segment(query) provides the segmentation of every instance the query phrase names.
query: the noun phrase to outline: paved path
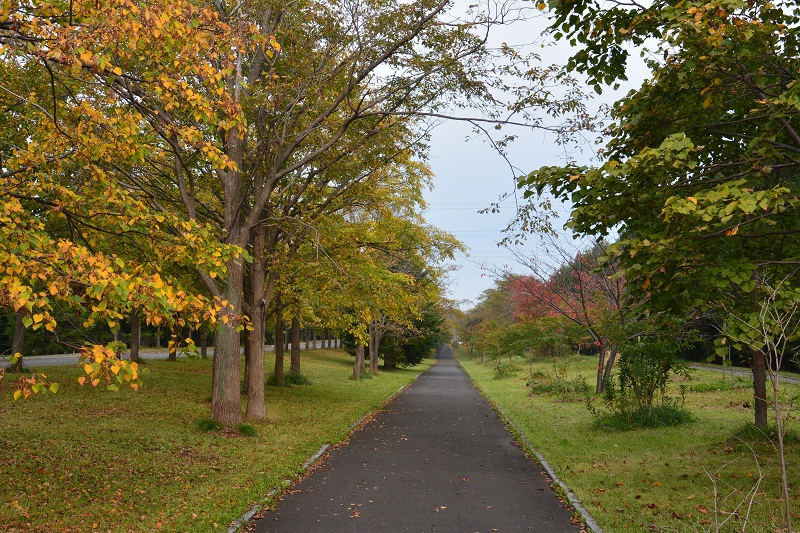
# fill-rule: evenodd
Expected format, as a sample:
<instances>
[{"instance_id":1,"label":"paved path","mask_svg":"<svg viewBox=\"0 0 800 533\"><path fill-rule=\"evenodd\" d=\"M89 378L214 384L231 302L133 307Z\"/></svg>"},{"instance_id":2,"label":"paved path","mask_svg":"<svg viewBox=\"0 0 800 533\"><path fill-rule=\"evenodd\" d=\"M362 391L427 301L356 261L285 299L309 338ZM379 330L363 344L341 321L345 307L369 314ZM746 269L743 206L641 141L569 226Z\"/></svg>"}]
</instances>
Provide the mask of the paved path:
<instances>
[{"instance_id":1,"label":"paved path","mask_svg":"<svg viewBox=\"0 0 800 533\"><path fill-rule=\"evenodd\" d=\"M569 523L571 514L557 499L544 472L515 446L507 430L484 399L476 392L467 376L454 359L444 359L439 362L363 428L355 433L346 445L333 451L323 465L312 472L278 503L276 511L268 511L247 530L256 533L414 532L484 533L534 531L540 533L580 532L580 526Z\"/></svg>"},{"instance_id":2,"label":"paved path","mask_svg":"<svg viewBox=\"0 0 800 533\"><path fill-rule=\"evenodd\" d=\"M740 367L724 368L719 365L714 365L693 363L689 363L689 367L701 370L715 371L721 373L728 373L733 375L752 379L753 374L751 370L745 369ZM785 383L800 384L800 378L784 375L779 375L779 381Z\"/></svg>"}]
</instances>

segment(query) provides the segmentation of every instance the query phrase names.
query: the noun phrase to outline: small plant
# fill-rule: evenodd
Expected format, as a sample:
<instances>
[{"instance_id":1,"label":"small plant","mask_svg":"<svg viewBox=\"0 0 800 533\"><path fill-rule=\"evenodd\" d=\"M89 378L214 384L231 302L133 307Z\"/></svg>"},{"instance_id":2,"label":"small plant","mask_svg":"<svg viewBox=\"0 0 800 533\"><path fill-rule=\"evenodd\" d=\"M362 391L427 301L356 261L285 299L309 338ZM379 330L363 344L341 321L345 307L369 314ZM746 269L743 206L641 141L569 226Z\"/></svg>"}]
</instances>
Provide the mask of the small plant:
<instances>
[{"instance_id":1,"label":"small plant","mask_svg":"<svg viewBox=\"0 0 800 533\"><path fill-rule=\"evenodd\" d=\"M197 421L197 426L198 430L204 432L217 431L222 429L222 425L215 421L208 418L204 418Z\"/></svg>"},{"instance_id":2,"label":"small plant","mask_svg":"<svg viewBox=\"0 0 800 533\"><path fill-rule=\"evenodd\" d=\"M590 393L593 389L586 381L584 377L580 376L570 379L549 376L547 374L542 378L536 379L532 377L526 384L531 389L531 393L536 394L578 395L582 397Z\"/></svg>"},{"instance_id":3,"label":"small plant","mask_svg":"<svg viewBox=\"0 0 800 533\"><path fill-rule=\"evenodd\" d=\"M284 382L286 386L299 385L310 385L311 383L309 379L303 374L297 374L289 373L285 375Z\"/></svg>"},{"instance_id":4,"label":"small plant","mask_svg":"<svg viewBox=\"0 0 800 533\"><path fill-rule=\"evenodd\" d=\"M680 385L680 398L672 398L666 395L666 387L670 374L689 375L690 369L686 364L676 358L677 344L666 340L649 339L624 346L619 362L619 370L617 375L608 380L603 398L607 411L598 410L591 398L587 400L587 407L594 417L596 426L614 429L632 429L638 427L659 427L675 425L693 421L695 417L684 407L685 385Z\"/></svg>"},{"instance_id":5,"label":"small plant","mask_svg":"<svg viewBox=\"0 0 800 533\"><path fill-rule=\"evenodd\" d=\"M517 370L511 363L503 362L498 362L495 366L495 379L502 379L511 377L516 376Z\"/></svg>"},{"instance_id":6,"label":"small plant","mask_svg":"<svg viewBox=\"0 0 800 533\"><path fill-rule=\"evenodd\" d=\"M236 428L239 433L245 437L257 437L258 433L256 429L252 425L245 423L241 423Z\"/></svg>"}]
</instances>

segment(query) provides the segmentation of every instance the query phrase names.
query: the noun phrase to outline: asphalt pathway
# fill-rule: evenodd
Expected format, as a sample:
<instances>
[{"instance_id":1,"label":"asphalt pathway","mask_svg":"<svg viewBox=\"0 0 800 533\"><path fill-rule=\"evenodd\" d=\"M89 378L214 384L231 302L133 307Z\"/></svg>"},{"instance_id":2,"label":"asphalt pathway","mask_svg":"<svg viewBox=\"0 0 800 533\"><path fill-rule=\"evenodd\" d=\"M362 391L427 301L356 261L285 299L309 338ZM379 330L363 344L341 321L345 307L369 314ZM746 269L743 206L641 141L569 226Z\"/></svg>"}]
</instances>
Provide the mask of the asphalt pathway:
<instances>
[{"instance_id":1,"label":"asphalt pathway","mask_svg":"<svg viewBox=\"0 0 800 533\"><path fill-rule=\"evenodd\" d=\"M352 435L349 443L331 452L328 458L280 500L274 511L266 511L247 531L259 533L420 532L478 533L534 531L540 533L580 532L581 527L570 522L571 512L562 505L552 490L546 473L516 446L507 430L455 360L443 358L363 428Z\"/></svg>"}]
</instances>

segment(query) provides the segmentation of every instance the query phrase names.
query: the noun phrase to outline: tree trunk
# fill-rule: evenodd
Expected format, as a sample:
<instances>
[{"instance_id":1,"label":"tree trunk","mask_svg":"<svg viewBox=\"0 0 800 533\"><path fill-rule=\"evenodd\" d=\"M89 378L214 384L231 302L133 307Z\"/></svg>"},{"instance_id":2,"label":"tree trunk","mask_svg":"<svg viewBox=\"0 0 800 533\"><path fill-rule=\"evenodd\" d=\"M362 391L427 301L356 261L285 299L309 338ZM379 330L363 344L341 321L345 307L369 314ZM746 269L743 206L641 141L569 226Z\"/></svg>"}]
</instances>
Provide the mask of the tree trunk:
<instances>
[{"instance_id":1,"label":"tree trunk","mask_svg":"<svg viewBox=\"0 0 800 533\"><path fill-rule=\"evenodd\" d=\"M24 370L23 359L21 355L24 348L25 331L26 329L23 322L23 316L19 312L15 314L15 323L12 344L11 356L12 355L20 354L20 356L14 364L9 367L9 372L20 373Z\"/></svg>"},{"instance_id":2,"label":"tree trunk","mask_svg":"<svg viewBox=\"0 0 800 533\"><path fill-rule=\"evenodd\" d=\"M131 330L130 343L130 360L138 363L140 359L141 323L141 317L138 309L134 309L131 313L130 318L130 326Z\"/></svg>"},{"instance_id":3,"label":"tree trunk","mask_svg":"<svg viewBox=\"0 0 800 533\"><path fill-rule=\"evenodd\" d=\"M316 349L317 347L317 343L316 330L312 328L311 333L312 343L313 349Z\"/></svg>"},{"instance_id":4,"label":"tree trunk","mask_svg":"<svg viewBox=\"0 0 800 533\"><path fill-rule=\"evenodd\" d=\"M159 324L156 328L155 343L155 347L157 348L161 348L161 327Z\"/></svg>"},{"instance_id":5,"label":"tree trunk","mask_svg":"<svg viewBox=\"0 0 800 533\"><path fill-rule=\"evenodd\" d=\"M301 375L300 348L300 338L301 328L299 319L293 316L291 326L291 358L290 373L296 376Z\"/></svg>"},{"instance_id":6,"label":"tree trunk","mask_svg":"<svg viewBox=\"0 0 800 533\"><path fill-rule=\"evenodd\" d=\"M168 360L173 362L177 360L177 351L179 340L179 332L175 328L178 326L173 326L170 331L170 339L168 351Z\"/></svg>"},{"instance_id":7,"label":"tree trunk","mask_svg":"<svg viewBox=\"0 0 800 533\"><path fill-rule=\"evenodd\" d=\"M305 349L307 352L310 348L310 336L308 328L304 328L303 333L304 331L304 335Z\"/></svg>"},{"instance_id":8,"label":"tree trunk","mask_svg":"<svg viewBox=\"0 0 800 533\"><path fill-rule=\"evenodd\" d=\"M608 357L605 364L605 368L603 376L603 392L605 389L605 385L610 378L618 351L618 347L616 345L612 345L611 349L608 352Z\"/></svg>"},{"instance_id":9,"label":"tree trunk","mask_svg":"<svg viewBox=\"0 0 800 533\"><path fill-rule=\"evenodd\" d=\"M202 360L206 360L208 352L207 347L208 349L208 331L206 327L202 327L200 331L200 352Z\"/></svg>"},{"instance_id":10,"label":"tree trunk","mask_svg":"<svg viewBox=\"0 0 800 533\"><path fill-rule=\"evenodd\" d=\"M768 411L767 398L766 373L766 357L763 350L757 350L753 352L752 361L752 371L754 382L754 423L757 428L766 430L768 423L767 415Z\"/></svg>"},{"instance_id":11,"label":"tree trunk","mask_svg":"<svg viewBox=\"0 0 800 533\"><path fill-rule=\"evenodd\" d=\"M274 369L275 381L277 386L284 386L285 382L284 361L284 348L285 344L284 337L284 327L281 306L281 299L278 295L276 298L275 329L275 362Z\"/></svg>"},{"instance_id":12,"label":"tree trunk","mask_svg":"<svg viewBox=\"0 0 800 533\"><path fill-rule=\"evenodd\" d=\"M353 380L361 380L361 375L364 369L364 345L359 343L356 347L356 351L353 372Z\"/></svg>"},{"instance_id":13,"label":"tree trunk","mask_svg":"<svg viewBox=\"0 0 800 533\"><path fill-rule=\"evenodd\" d=\"M600 394L604 393L605 389L605 379L604 381L605 366L606 350L605 343L600 345L599 350L596 381L596 393Z\"/></svg>"},{"instance_id":14,"label":"tree trunk","mask_svg":"<svg viewBox=\"0 0 800 533\"><path fill-rule=\"evenodd\" d=\"M236 328L238 319L241 315L243 282L243 260L241 256L228 261L228 273L222 297L230 304L221 311L214 357L214 383L212 393L211 418L216 421L228 426L232 426L242 422L242 412L240 388L241 369L240 364L240 335Z\"/></svg>"},{"instance_id":15,"label":"tree trunk","mask_svg":"<svg viewBox=\"0 0 800 533\"><path fill-rule=\"evenodd\" d=\"M379 354L379 347L382 335L380 333L377 326L374 323L370 325L370 342L369 347L370 369L371 374L377 374L378 370Z\"/></svg>"},{"instance_id":16,"label":"tree trunk","mask_svg":"<svg viewBox=\"0 0 800 533\"><path fill-rule=\"evenodd\" d=\"M396 357L392 354L386 354L384 358L384 362L383 366L384 370L397 369L397 364Z\"/></svg>"},{"instance_id":17,"label":"tree trunk","mask_svg":"<svg viewBox=\"0 0 800 533\"><path fill-rule=\"evenodd\" d=\"M249 371L246 371L247 399L246 418L252 420L262 420L266 418L264 387L265 359L264 361L265 343L264 337L265 331L265 284L266 272L265 263L266 229L262 226L258 226L255 230L254 244L253 248L254 260L251 267L250 292L252 329L248 336L249 358Z\"/></svg>"}]
</instances>

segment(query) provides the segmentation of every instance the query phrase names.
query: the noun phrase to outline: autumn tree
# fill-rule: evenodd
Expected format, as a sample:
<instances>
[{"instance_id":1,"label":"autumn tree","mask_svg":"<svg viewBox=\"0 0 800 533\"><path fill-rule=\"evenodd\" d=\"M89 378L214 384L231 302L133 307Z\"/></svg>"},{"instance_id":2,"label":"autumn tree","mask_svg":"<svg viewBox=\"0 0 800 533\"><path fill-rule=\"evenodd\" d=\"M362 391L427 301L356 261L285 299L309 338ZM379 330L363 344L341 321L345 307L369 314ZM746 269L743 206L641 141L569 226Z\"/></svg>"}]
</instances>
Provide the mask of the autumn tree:
<instances>
[{"instance_id":1,"label":"autumn tree","mask_svg":"<svg viewBox=\"0 0 800 533\"><path fill-rule=\"evenodd\" d=\"M586 250L580 250L573 246L552 239L547 246L551 253L532 256L517 254L517 261L526 267L530 274L510 277L511 281L509 288L517 316L560 316L580 327L589 335L598 351L598 361L596 381L596 393L602 393L609 378L621 344L632 335L637 333L638 320L630 302L624 296L624 279L619 275L614 262L599 263L599 259L606 246L598 244Z\"/></svg>"}]
</instances>

